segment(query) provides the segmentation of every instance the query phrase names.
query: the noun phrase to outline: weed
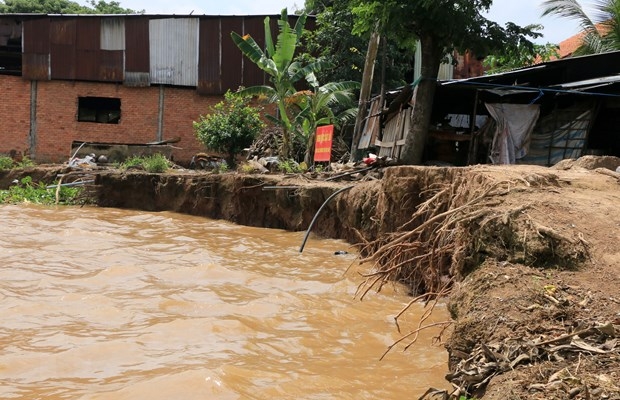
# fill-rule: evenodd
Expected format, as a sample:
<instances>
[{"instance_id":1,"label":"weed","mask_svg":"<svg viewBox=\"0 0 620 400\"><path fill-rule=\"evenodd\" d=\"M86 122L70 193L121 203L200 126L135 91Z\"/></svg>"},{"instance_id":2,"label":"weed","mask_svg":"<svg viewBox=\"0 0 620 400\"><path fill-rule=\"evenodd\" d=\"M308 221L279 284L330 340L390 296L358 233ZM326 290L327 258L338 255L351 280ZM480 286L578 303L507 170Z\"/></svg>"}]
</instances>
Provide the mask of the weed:
<instances>
[{"instance_id":1,"label":"weed","mask_svg":"<svg viewBox=\"0 0 620 400\"><path fill-rule=\"evenodd\" d=\"M139 167L143 169L148 172L155 173L162 173L167 171L170 167L170 163L166 157L161 154L157 153L149 156L133 156L127 159L123 162L118 165L119 168L125 170L130 168Z\"/></svg>"},{"instance_id":2,"label":"weed","mask_svg":"<svg viewBox=\"0 0 620 400\"><path fill-rule=\"evenodd\" d=\"M158 153L144 158L143 165L144 169L148 172L155 173L161 173L165 172L170 168L170 164L168 159L163 155Z\"/></svg>"},{"instance_id":3,"label":"weed","mask_svg":"<svg viewBox=\"0 0 620 400\"><path fill-rule=\"evenodd\" d=\"M56 188L47 189L45 184L42 182L35 184L30 176L26 176L16 185L10 186L8 190L0 190L0 203L5 204L10 204L29 203L46 205L61 204L67 205L72 204L76 204L76 200L81 192L83 188L75 187L65 187L61 186L58 195L58 202L56 198Z\"/></svg>"},{"instance_id":4,"label":"weed","mask_svg":"<svg viewBox=\"0 0 620 400\"><path fill-rule=\"evenodd\" d=\"M0 171L3 170L7 170L12 168L13 166L13 159L7 156L0 156Z\"/></svg>"},{"instance_id":5,"label":"weed","mask_svg":"<svg viewBox=\"0 0 620 400\"><path fill-rule=\"evenodd\" d=\"M290 160L286 160L278 162L278 169L283 172L286 173L299 173L304 172L303 168L296 162L294 160L288 159Z\"/></svg>"}]
</instances>

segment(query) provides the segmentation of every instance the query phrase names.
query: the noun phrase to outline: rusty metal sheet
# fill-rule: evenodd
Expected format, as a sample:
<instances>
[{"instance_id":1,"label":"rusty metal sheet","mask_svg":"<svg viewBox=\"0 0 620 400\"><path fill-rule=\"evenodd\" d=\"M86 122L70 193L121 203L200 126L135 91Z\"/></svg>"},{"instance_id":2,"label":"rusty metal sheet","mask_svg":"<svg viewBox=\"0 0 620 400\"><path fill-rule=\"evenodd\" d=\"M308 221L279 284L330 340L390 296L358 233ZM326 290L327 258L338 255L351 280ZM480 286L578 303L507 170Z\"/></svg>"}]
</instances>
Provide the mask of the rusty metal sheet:
<instances>
[{"instance_id":1,"label":"rusty metal sheet","mask_svg":"<svg viewBox=\"0 0 620 400\"><path fill-rule=\"evenodd\" d=\"M22 56L22 78L30 80L50 80L50 54L42 54L24 53Z\"/></svg>"},{"instance_id":2,"label":"rusty metal sheet","mask_svg":"<svg viewBox=\"0 0 620 400\"><path fill-rule=\"evenodd\" d=\"M148 17L134 17L133 16L125 18L125 72L135 72L150 73L149 61L150 57L149 52L149 21ZM130 76L126 73L126 79Z\"/></svg>"},{"instance_id":3,"label":"rusty metal sheet","mask_svg":"<svg viewBox=\"0 0 620 400\"><path fill-rule=\"evenodd\" d=\"M241 34L243 31L243 22L242 17L221 17L221 43L222 55L221 53L223 67L222 70L222 85L221 89L224 93L229 89L233 91L237 90L241 83L243 56L241 52L237 47L230 36L233 31Z\"/></svg>"},{"instance_id":4,"label":"rusty metal sheet","mask_svg":"<svg viewBox=\"0 0 620 400\"><path fill-rule=\"evenodd\" d=\"M100 60L100 55L99 50L76 50L75 67L75 79L94 81L98 80L98 76Z\"/></svg>"},{"instance_id":5,"label":"rusty metal sheet","mask_svg":"<svg viewBox=\"0 0 620 400\"><path fill-rule=\"evenodd\" d=\"M101 17L92 17L78 17L76 24L76 46L77 50L100 50L100 45Z\"/></svg>"},{"instance_id":6,"label":"rusty metal sheet","mask_svg":"<svg viewBox=\"0 0 620 400\"><path fill-rule=\"evenodd\" d=\"M101 20L101 28L100 32L101 50L125 50L125 27L124 18L120 17L103 17Z\"/></svg>"},{"instance_id":7,"label":"rusty metal sheet","mask_svg":"<svg viewBox=\"0 0 620 400\"><path fill-rule=\"evenodd\" d=\"M123 85L131 87L146 87L150 86L150 74L143 72L133 72L125 71Z\"/></svg>"},{"instance_id":8,"label":"rusty metal sheet","mask_svg":"<svg viewBox=\"0 0 620 400\"><path fill-rule=\"evenodd\" d=\"M243 34L250 34L260 47L264 49L265 47L264 17L254 16L245 16L243 22ZM265 84L265 73L254 63L246 57L243 57L243 69L242 80L239 84L247 87Z\"/></svg>"},{"instance_id":9,"label":"rusty metal sheet","mask_svg":"<svg viewBox=\"0 0 620 400\"><path fill-rule=\"evenodd\" d=\"M198 84L197 91L202 94L222 94L221 70L222 62L220 48L220 17L204 17L200 19L199 44Z\"/></svg>"},{"instance_id":10,"label":"rusty metal sheet","mask_svg":"<svg viewBox=\"0 0 620 400\"><path fill-rule=\"evenodd\" d=\"M41 18L39 19L31 19L23 21L23 53L40 54L49 54L50 50L50 18Z\"/></svg>"},{"instance_id":11,"label":"rusty metal sheet","mask_svg":"<svg viewBox=\"0 0 620 400\"><path fill-rule=\"evenodd\" d=\"M50 25L50 41L52 45L75 45L76 41L76 29L77 23L76 18L59 17L51 18Z\"/></svg>"},{"instance_id":12,"label":"rusty metal sheet","mask_svg":"<svg viewBox=\"0 0 620 400\"><path fill-rule=\"evenodd\" d=\"M75 46L71 44L57 44L51 43L50 64L51 73L50 74L51 79L75 79L76 73L75 69L76 63L76 53Z\"/></svg>"},{"instance_id":13,"label":"rusty metal sheet","mask_svg":"<svg viewBox=\"0 0 620 400\"><path fill-rule=\"evenodd\" d=\"M150 69L152 83L186 86L197 86L198 80L198 52L199 18L162 18L149 21Z\"/></svg>"},{"instance_id":14,"label":"rusty metal sheet","mask_svg":"<svg viewBox=\"0 0 620 400\"><path fill-rule=\"evenodd\" d=\"M98 78L99 80L109 82L119 82L123 81L123 50L100 50L100 60Z\"/></svg>"}]
</instances>

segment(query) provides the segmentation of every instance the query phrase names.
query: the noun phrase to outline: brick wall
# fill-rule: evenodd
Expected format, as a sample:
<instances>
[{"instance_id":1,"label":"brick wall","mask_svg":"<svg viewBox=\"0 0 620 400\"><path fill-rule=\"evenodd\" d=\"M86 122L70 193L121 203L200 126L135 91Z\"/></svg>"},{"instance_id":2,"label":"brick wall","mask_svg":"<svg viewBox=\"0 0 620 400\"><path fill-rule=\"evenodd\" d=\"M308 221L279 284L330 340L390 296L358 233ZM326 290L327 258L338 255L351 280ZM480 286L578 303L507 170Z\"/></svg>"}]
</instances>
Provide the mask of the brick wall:
<instances>
[{"instance_id":1,"label":"brick wall","mask_svg":"<svg viewBox=\"0 0 620 400\"><path fill-rule=\"evenodd\" d=\"M175 160L180 161L190 160L192 156L198 152L203 152L207 149L196 138L193 128L193 121L198 121L201 114L208 114L210 111L210 107L223 100L223 96L204 96L200 95L194 90L187 90L169 87L164 87L164 108L163 131L163 139L178 137L182 138L180 142L173 145L182 149L174 149Z\"/></svg>"},{"instance_id":2,"label":"brick wall","mask_svg":"<svg viewBox=\"0 0 620 400\"><path fill-rule=\"evenodd\" d=\"M71 154L72 141L128 143L145 143L158 140L158 127L160 87L134 88L116 84L68 81L39 81L37 85L36 136L33 158L39 163L67 161ZM197 94L195 88L163 87L164 99L163 138L168 139L179 136L182 140L174 145L180 148L173 151L174 160L180 163L188 163L192 155L206 150L195 138L192 122L198 119L201 113L207 113L210 107L222 99L218 96L202 96ZM0 75L0 89L5 101L0 102L0 123L3 128L0 143L0 153L7 153L13 149L20 151L28 149L29 145L30 113L30 82L19 77ZM118 124L111 124L88 122L78 122L78 97L104 97L119 98L121 102L121 117Z\"/></svg>"},{"instance_id":3,"label":"brick wall","mask_svg":"<svg viewBox=\"0 0 620 400\"><path fill-rule=\"evenodd\" d=\"M2 96L0 103L0 154L7 155L12 149L20 153L28 150L29 146L30 114L30 82L23 80L18 76L0 76L0 92Z\"/></svg>"}]
</instances>

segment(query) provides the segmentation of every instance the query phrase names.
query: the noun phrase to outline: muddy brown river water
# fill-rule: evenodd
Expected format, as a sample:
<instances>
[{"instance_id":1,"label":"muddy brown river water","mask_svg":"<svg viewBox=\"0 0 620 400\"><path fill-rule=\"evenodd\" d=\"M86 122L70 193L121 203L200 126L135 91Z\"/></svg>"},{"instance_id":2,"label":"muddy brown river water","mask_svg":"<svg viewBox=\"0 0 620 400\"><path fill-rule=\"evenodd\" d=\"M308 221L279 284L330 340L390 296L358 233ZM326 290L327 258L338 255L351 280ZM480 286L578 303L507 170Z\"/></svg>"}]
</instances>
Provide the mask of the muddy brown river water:
<instances>
[{"instance_id":1,"label":"muddy brown river water","mask_svg":"<svg viewBox=\"0 0 620 400\"><path fill-rule=\"evenodd\" d=\"M399 336L392 318L409 300L402 289L390 287L380 293L370 292L363 302L353 296L362 279L353 254L335 256L334 251L351 250L345 242L311 237L302 255L298 251L304 234L239 226L229 223L173 213L149 213L116 209L63 207L0 206L2 229L0 236L0 399L393 399L416 398L431 386L446 388L447 354L442 346L430 345L437 331L426 331L414 347L405 352L398 347L380 362L379 357ZM415 316L422 312L421 306L412 309L403 328L415 328ZM430 319L440 321L449 318L442 306Z\"/></svg>"}]
</instances>

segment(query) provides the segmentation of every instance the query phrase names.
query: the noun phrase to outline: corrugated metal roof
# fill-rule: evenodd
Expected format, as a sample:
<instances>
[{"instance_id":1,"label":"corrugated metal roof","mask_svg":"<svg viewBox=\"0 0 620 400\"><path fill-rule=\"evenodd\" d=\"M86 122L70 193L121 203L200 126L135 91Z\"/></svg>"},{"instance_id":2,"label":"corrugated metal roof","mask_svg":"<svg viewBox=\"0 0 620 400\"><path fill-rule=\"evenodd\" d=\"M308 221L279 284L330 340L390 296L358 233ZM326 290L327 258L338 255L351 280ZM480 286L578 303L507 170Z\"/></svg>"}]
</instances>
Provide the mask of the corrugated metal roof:
<instances>
[{"instance_id":1,"label":"corrugated metal roof","mask_svg":"<svg viewBox=\"0 0 620 400\"><path fill-rule=\"evenodd\" d=\"M42 18L40 19L34 19L23 21L23 33L22 37L23 45L23 53L45 54L49 54L50 50L50 18Z\"/></svg>"},{"instance_id":2,"label":"corrugated metal roof","mask_svg":"<svg viewBox=\"0 0 620 400\"><path fill-rule=\"evenodd\" d=\"M198 18L177 18L173 19L149 20L150 67L151 83L186 86L197 86L198 80L198 44L199 22Z\"/></svg>"},{"instance_id":3,"label":"corrugated metal roof","mask_svg":"<svg viewBox=\"0 0 620 400\"><path fill-rule=\"evenodd\" d=\"M249 87L259 85L263 85L265 82L265 73L254 63L246 57L243 57L243 75L242 86ZM243 29L243 34L250 34L260 47L264 49L265 45L264 20L264 17L244 17L243 22L244 24ZM274 44L276 39L274 37Z\"/></svg>"},{"instance_id":4,"label":"corrugated metal roof","mask_svg":"<svg viewBox=\"0 0 620 400\"><path fill-rule=\"evenodd\" d=\"M51 79L76 79L76 73L75 68L76 64L76 32L77 22L75 18L67 19L53 18L50 22L50 75Z\"/></svg>"},{"instance_id":5,"label":"corrugated metal roof","mask_svg":"<svg viewBox=\"0 0 620 400\"><path fill-rule=\"evenodd\" d=\"M65 45L75 45L77 20L73 18L71 19L57 18L53 18L50 22L50 41L52 44Z\"/></svg>"},{"instance_id":6,"label":"corrugated metal roof","mask_svg":"<svg viewBox=\"0 0 620 400\"><path fill-rule=\"evenodd\" d=\"M605 86L611 84L620 82L620 75L614 73L614 75L595 78L572 82L568 82L553 86L553 87L569 89L583 89L585 90L598 87Z\"/></svg>"},{"instance_id":7,"label":"corrugated metal roof","mask_svg":"<svg viewBox=\"0 0 620 400\"><path fill-rule=\"evenodd\" d=\"M100 55L98 50L90 50L77 50L75 53L75 74L74 78L80 80L85 80L94 81L98 80L99 58ZM54 72L54 65L52 69Z\"/></svg>"},{"instance_id":8,"label":"corrugated metal roof","mask_svg":"<svg viewBox=\"0 0 620 400\"><path fill-rule=\"evenodd\" d=\"M147 72L134 72L124 71L124 85L134 87L148 87L150 84L150 74Z\"/></svg>"},{"instance_id":9,"label":"corrugated metal roof","mask_svg":"<svg viewBox=\"0 0 620 400\"><path fill-rule=\"evenodd\" d=\"M42 54L24 53L22 56L22 77L31 80L50 80L50 54Z\"/></svg>"},{"instance_id":10,"label":"corrugated metal roof","mask_svg":"<svg viewBox=\"0 0 620 400\"><path fill-rule=\"evenodd\" d=\"M22 64L22 77L26 79L35 80L50 80L50 18L40 18L23 21L23 28L22 41L23 45Z\"/></svg>"},{"instance_id":11,"label":"corrugated metal roof","mask_svg":"<svg viewBox=\"0 0 620 400\"><path fill-rule=\"evenodd\" d=\"M83 50L99 50L100 46L100 32L101 18L97 17L76 19L76 48L78 51Z\"/></svg>"},{"instance_id":12,"label":"corrugated metal roof","mask_svg":"<svg viewBox=\"0 0 620 400\"><path fill-rule=\"evenodd\" d=\"M220 27L220 18L200 18L200 25L199 52L198 79L198 92L204 94L217 94L222 93L221 68L222 62L220 40L221 36Z\"/></svg>"},{"instance_id":13,"label":"corrugated metal roof","mask_svg":"<svg viewBox=\"0 0 620 400\"><path fill-rule=\"evenodd\" d=\"M71 44L55 44L51 44L50 67L51 72L50 75L51 79L65 79L72 80L76 78L76 73L75 69L76 61L76 55L75 46Z\"/></svg>"},{"instance_id":14,"label":"corrugated metal roof","mask_svg":"<svg viewBox=\"0 0 620 400\"><path fill-rule=\"evenodd\" d=\"M99 50L100 56L98 75L99 80L111 82L119 82L123 81L124 75L123 66L124 52L121 50Z\"/></svg>"},{"instance_id":15,"label":"corrugated metal roof","mask_svg":"<svg viewBox=\"0 0 620 400\"><path fill-rule=\"evenodd\" d=\"M149 21L148 17L142 17L138 18L125 19L125 71L130 72L139 72L148 74L150 70L149 65L150 54L148 45L149 37ZM130 75L126 75L126 79L129 79Z\"/></svg>"},{"instance_id":16,"label":"corrugated metal roof","mask_svg":"<svg viewBox=\"0 0 620 400\"><path fill-rule=\"evenodd\" d=\"M222 71L222 91L231 90L236 90L241 83L243 56L241 52L234 43L230 35L232 31L239 33L243 32L242 18L234 17L227 18L222 16L221 21L221 35L222 39L221 48L221 54L223 66Z\"/></svg>"},{"instance_id":17,"label":"corrugated metal roof","mask_svg":"<svg viewBox=\"0 0 620 400\"><path fill-rule=\"evenodd\" d=\"M100 35L101 39L101 50L125 50L125 19L120 17L116 17L114 18L105 18L101 20L101 30Z\"/></svg>"}]
</instances>

